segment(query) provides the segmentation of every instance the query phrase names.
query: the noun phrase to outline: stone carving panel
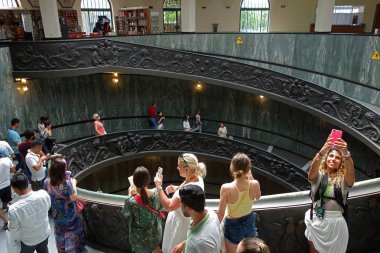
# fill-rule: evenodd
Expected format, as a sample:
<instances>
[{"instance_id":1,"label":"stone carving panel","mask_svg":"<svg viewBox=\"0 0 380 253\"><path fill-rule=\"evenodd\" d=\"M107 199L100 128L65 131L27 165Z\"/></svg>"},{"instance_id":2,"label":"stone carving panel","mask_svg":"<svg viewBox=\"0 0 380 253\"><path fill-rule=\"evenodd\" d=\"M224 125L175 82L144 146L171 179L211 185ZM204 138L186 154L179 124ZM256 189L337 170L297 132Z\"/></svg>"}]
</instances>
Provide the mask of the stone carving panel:
<instances>
[{"instance_id":1,"label":"stone carving panel","mask_svg":"<svg viewBox=\"0 0 380 253\"><path fill-rule=\"evenodd\" d=\"M75 175L84 170L108 159L141 153L148 152L172 151L178 153L187 152L191 152L231 159L237 152L245 152L251 159L253 166L267 172L301 190L308 189L309 185L306 173L296 166L283 159L265 151L247 144L210 135L177 131L169 131L165 130L157 131L142 130L122 133L111 134L100 137L95 137L78 142L63 149L59 152L66 156L69 168Z\"/></svg>"},{"instance_id":2,"label":"stone carving panel","mask_svg":"<svg viewBox=\"0 0 380 253\"><path fill-rule=\"evenodd\" d=\"M139 70L143 69L148 71L165 71L169 77L175 75L176 78L181 74L189 76L209 78L216 81L230 82L233 87L239 88L243 87L264 91L294 102L302 109L304 107L311 108L323 115L329 115L333 119L359 133L371 143L371 148L380 154L380 116L366 107L346 97L314 84L272 71L248 65L205 55L191 53L112 41L105 39L95 39L91 40L83 40L32 43L9 43L14 71L18 76L27 77L30 72L37 71L41 77L52 76L50 70L56 70L56 76L69 70L78 71L89 69L95 73L100 70L95 67L114 66Z\"/></svg>"}]
</instances>

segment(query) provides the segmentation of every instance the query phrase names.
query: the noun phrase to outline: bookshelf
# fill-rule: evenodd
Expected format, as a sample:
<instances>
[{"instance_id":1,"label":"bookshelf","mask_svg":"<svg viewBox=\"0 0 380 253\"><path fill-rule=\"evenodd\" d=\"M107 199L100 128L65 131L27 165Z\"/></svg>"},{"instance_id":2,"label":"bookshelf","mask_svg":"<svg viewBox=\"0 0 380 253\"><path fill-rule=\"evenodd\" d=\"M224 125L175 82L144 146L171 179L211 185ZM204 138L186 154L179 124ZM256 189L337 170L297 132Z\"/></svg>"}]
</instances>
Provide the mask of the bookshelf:
<instances>
[{"instance_id":1,"label":"bookshelf","mask_svg":"<svg viewBox=\"0 0 380 253\"><path fill-rule=\"evenodd\" d=\"M143 7L134 7L130 8L126 8L120 9L119 14L116 18L116 31L118 35L128 35L147 34L151 34L151 27L150 12L149 8Z\"/></svg>"}]
</instances>

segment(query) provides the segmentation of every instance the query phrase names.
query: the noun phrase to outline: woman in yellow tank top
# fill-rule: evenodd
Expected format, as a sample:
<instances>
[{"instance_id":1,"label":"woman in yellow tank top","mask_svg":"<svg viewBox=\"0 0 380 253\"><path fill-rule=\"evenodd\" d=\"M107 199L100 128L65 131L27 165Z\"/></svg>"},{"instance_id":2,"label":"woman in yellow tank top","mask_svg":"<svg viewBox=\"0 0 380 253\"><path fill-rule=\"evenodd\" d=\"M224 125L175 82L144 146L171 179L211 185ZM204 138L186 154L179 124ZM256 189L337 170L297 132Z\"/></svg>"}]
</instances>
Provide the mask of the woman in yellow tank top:
<instances>
[{"instance_id":1,"label":"woman in yellow tank top","mask_svg":"<svg viewBox=\"0 0 380 253\"><path fill-rule=\"evenodd\" d=\"M220 191L220 201L217 214L220 222L224 219L224 234L227 253L235 253L238 243L243 239L247 237L253 237L257 236L257 229L256 231L254 216L252 212L252 205L254 201L260 199L261 194L259 181L253 179L251 172L251 162L248 156L242 153L237 153L232 159L230 166L230 171L235 180L229 183L223 184ZM227 213L225 212L227 207Z\"/></svg>"}]
</instances>

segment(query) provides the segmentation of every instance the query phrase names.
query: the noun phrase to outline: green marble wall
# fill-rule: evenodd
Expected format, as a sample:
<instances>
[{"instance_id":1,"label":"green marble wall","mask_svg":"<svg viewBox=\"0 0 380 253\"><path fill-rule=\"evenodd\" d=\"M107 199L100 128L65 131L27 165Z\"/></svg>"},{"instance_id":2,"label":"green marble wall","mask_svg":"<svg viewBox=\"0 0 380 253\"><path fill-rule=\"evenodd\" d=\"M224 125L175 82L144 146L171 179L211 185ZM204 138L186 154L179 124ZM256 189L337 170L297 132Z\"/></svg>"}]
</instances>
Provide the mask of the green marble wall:
<instances>
[{"instance_id":1,"label":"green marble wall","mask_svg":"<svg viewBox=\"0 0 380 253\"><path fill-rule=\"evenodd\" d=\"M245 63L269 69L297 77L328 88L342 94L380 107L380 91L374 90L369 87L380 88L380 61L371 60L371 56L376 50L380 50L380 36L337 35L323 34L221 34L187 34L181 35L171 34L144 36L134 36L116 37L111 39L119 41L176 49L210 53L228 56L232 56L292 66L343 78L365 84L370 87L359 86L349 81L344 81L324 75L316 74L284 67L246 61ZM243 40L243 45L237 45L236 40L239 35Z\"/></svg>"},{"instance_id":2,"label":"green marble wall","mask_svg":"<svg viewBox=\"0 0 380 253\"><path fill-rule=\"evenodd\" d=\"M29 91L23 92L16 89L11 74L11 67L8 49L0 47L0 89L0 133L3 137L12 117L19 117L22 121L21 131L27 128L36 128L38 120L41 115L47 115L51 118L54 125L90 119L93 113L97 112L104 117L112 117L142 115L146 115L148 107L153 101L157 101L158 106L166 115L181 116L187 113L193 116L197 108L201 109L204 118L240 123L281 134L304 142L312 146L320 147L333 127L322 119L285 104L266 99L262 100L256 95L217 86L205 84L201 91L197 91L194 82L169 78L133 75L121 75L119 85L112 84L112 78L110 74L102 74L61 78L54 78L29 80ZM227 125L230 134L253 139L298 153L310 158L315 155L315 150L309 147L282 137L260 131ZM355 161L361 169L370 171L374 169L379 159L377 155L358 141L346 134L345 137L349 142ZM54 135L61 141L93 135L92 124L86 123L52 130ZM104 121L108 132L147 128L147 119ZM166 121L166 128L171 129L182 129L182 120L171 119ZM218 125L213 123L204 123L204 131L216 133Z\"/></svg>"}]
</instances>

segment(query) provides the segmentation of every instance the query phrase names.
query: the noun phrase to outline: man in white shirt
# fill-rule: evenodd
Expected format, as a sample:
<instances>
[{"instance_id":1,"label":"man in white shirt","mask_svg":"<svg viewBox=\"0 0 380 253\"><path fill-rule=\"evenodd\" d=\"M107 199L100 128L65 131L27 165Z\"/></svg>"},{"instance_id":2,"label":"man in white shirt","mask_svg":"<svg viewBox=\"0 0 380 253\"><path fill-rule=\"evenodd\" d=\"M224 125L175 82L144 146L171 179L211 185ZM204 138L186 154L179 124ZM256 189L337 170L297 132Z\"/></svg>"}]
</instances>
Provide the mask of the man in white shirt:
<instances>
[{"instance_id":1,"label":"man in white shirt","mask_svg":"<svg viewBox=\"0 0 380 253\"><path fill-rule=\"evenodd\" d=\"M31 185L33 190L36 191L44 188L43 187L44 180L46 176L46 167L44 166L45 160L49 159L49 154L47 157L42 151L42 149L43 143L38 140L33 140L31 144L31 149L29 149L25 159L27 165L31 173Z\"/></svg>"},{"instance_id":2,"label":"man in white shirt","mask_svg":"<svg viewBox=\"0 0 380 253\"><path fill-rule=\"evenodd\" d=\"M221 248L221 237L220 224L218 219L216 213L211 210L209 211L205 209L205 196L204 192L200 186L190 184L182 187L179 191L181 202L181 208L184 216L191 217L193 221L188 231L186 240L174 248L173 253L178 253L182 252L191 253L219 253Z\"/></svg>"},{"instance_id":3,"label":"man in white shirt","mask_svg":"<svg viewBox=\"0 0 380 253\"><path fill-rule=\"evenodd\" d=\"M4 141L0 141L0 147L4 147L7 151L8 156L12 156L14 153L13 149L11 147L8 143L9 142Z\"/></svg>"},{"instance_id":4,"label":"man in white shirt","mask_svg":"<svg viewBox=\"0 0 380 253\"><path fill-rule=\"evenodd\" d=\"M48 216L48 211L51 206L51 201L50 197L46 191L40 190L35 192L30 190L28 187L29 182L27 176L23 173L18 172L11 178L11 185L15 193L20 196L19 200L10 206L8 214L9 218L9 229L12 239L19 239L21 242L21 253L32 253L36 250L39 253L48 253L48 238L51 233Z\"/></svg>"},{"instance_id":5,"label":"man in white shirt","mask_svg":"<svg viewBox=\"0 0 380 253\"><path fill-rule=\"evenodd\" d=\"M10 181L10 173L15 173L15 167L13 163L9 157L9 154L5 147L1 146L0 147L0 197L3 204L3 209L6 209L8 206L8 204L12 199ZM7 229L8 225L8 221L6 217L3 213L1 209L0 210L0 219L2 219L4 223L3 228L3 229Z\"/></svg>"},{"instance_id":6,"label":"man in white shirt","mask_svg":"<svg viewBox=\"0 0 380 253\"><path fill-rule=\"evenodd\" d=\"M219 137L226 138L227 138L227 129L224 124L225 123L221 123L220 126L219 130L218 128L218 133Z\"/></svg>"}]
</instances>

